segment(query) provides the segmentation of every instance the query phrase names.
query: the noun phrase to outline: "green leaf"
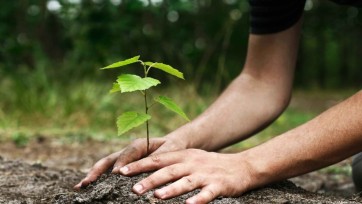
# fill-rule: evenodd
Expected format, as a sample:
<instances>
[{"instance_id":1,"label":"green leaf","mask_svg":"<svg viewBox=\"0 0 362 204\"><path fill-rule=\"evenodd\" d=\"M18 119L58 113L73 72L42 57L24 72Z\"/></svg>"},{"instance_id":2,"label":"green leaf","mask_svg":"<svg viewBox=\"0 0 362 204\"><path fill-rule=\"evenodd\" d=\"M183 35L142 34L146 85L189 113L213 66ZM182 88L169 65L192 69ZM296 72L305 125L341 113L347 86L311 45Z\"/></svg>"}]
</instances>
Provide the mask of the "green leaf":
<instances>
[{"instance_id":1,"label":"green leaf","mask_svg":"<svg viewBox=\"0 0 362 204\"><path fill-rule=\"evenodd\" d=\"M116 92L121 91L121 89L118 83L113 83L113 87L112 88L109 92L109 93L113 93Z\"/></svg>"},{"instance_id":2,"label":"green leaf","mask_svg":"<svg viewBox=\"0 0 362 204\"><path fill-rule=\"evenodd\" d=\"M163 96L159 96L159 97L153 99L157 102L158 102L163 105L168 109L176 113L185 119L185 120L190 121L190 120L180 107L171 99L167 97Z\"/></svg>"},{"instance_id":3,"label":"green leaf","mask_svg":"<svg viewBox=\"0 0 362 204\"><path fill-rule=\"evenodd\" d=\"M117 118L117 121L118 135L121 135L130 130L141 125L147 121L151 119L151 116L147 114L140 113L134 112L125 112Z\"/></svg>"},{"instance_id":4,"label":"green leaf","mask_svg":"<svg viewBox=\"0 0 362 204\"><path fill-rule=\"evenodd\" d=\"M163 71L179 78L184 79L183 73L178 70L174 68L169 65L168 65L161 63L145 62L145 65L149 66L153 66L151 67L159 69Z\"/></svg>"},{"instance_id":5,"label":"green leaf","mask_svg":"<svg viewBox=\"0 0 362 204\"><path fill-rule=\"evenodd\" d=\"M140 56L139 55L122 61L117 62L102 68L100 69L106 69L117 68L119 67L128 65L133 63L138 62L138 60Z\"/></svg>"},{"instance_id":6,"label":"green leaf","mask_svg":"<svg viewBox=\"0 0 362 204\"><path fill-rule=\"evenodd\" d=\"M159 80L149 77L142 78L136 75L127 74L123 74L123 75L118 76L117 82L120 88L122 93L126 92L130 92L135 91L145 90L153 86L156 86L161 83Z\"/></svg>"}]
</instances>

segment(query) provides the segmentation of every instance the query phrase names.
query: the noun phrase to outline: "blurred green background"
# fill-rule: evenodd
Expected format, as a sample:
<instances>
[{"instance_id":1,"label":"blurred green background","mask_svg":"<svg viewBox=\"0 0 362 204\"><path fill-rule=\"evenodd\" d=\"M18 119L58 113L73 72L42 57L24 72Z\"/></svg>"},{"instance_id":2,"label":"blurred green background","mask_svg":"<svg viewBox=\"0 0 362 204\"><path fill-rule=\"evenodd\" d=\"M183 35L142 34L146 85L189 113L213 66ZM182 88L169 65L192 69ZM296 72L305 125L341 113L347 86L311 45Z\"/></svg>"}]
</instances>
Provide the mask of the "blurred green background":
<instances>
[{"instance_id":1,"label":"blurred green background","mask_svg":"<svg viewBox=\"0 0 362 204\"><path fill-rule=\"evenodd\" d=\"M106 138L115 136L116 130L114 121L118 114L135 106L142 108L142 100L136 95L109 95L108 92L119 71L103 72L98 69L110 63L137 55L141 55L142 59L167 63L184 72L187 82L178 82L165 77L166 88L158 90L176 99L192 118L202 112L214 99L217 95L240 71L244 62L249 31L249 9L247 0L69 0L18 0L0 2L0 136L9 137L25 132L30 135L39 132L60 132L81 132L94 137ZM328 1L308 0L306 5L302 38L294 86L301 99L308 98L315 100L310 95L320 97L323 91L331 94L322 94L327 104L330 99L339 99L349 95L362 87L362 10L354 7L340 6ZM315 110L306 105L290 107L273 126L262 133L263 139L280 133L312 118L323 109ZM156 136L164 134L181 125L183 121L166 112L154 111L155 119L152 123L151 133ZM134 131L128 137L137 137L140 132Z\"/></svg>"}]
</instances>

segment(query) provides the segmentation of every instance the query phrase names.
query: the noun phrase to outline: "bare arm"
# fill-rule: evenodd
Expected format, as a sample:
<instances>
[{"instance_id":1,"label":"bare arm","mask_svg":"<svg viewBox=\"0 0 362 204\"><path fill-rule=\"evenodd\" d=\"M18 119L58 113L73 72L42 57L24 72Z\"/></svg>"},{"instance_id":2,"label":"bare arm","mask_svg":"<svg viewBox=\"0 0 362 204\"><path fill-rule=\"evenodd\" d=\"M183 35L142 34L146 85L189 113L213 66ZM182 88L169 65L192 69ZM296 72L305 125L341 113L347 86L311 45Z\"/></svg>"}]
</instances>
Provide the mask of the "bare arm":
<instances>
[{"instance_id":1,"label":"bare arm","mask_svg":"<svg viewBox=\"0 0 362 204\"><path fill-rule=\"evenodd\" d=\"M276 34L257 36L259 35L250 35L249 42L247 59L243 71L229 86L215 102L202 114L192 122L169 134L165 137L178 141L180 143L187 142L183 145L187 148L197 148L207 150L217 150L244 139L254 134L269 124L285 109L289 102L298 47L300 27L300 23L287 30Z\"/></svg>"},{"instance_id":2,"label":"bare arm","mask_svg":"<svg viewBox=\"0 0 362 204\"><path fill-rule=\"evenodd\" d=\"M262 185L275 181L295 176L321 168L340 161L358 152L362 151L362 90L358 93L336 106L328 110L309 122L297 128L283 134L261 145L240 154L251 163L251 172L254 172L255 184Z\"/></svg>"},{"instance_id":3,"label":"bare arm","mask_svg":"<svg viewBox=\"0 0 362 204\"><path fill-rule=\"evenodd\" d=\"M190 149L151 156L129 164L121 169L122 174L131 175L146 171L157 170L155 173L136 184L133 189L136 193L141 194L169 182L173 183L155 191L155 195L160 198L165 199L185 193L201 187L201 192L189 199L185 203L207 203L219 196L237 196L249 190L277 181L312 171L337 162L362 150L362 90L353 96L307 123L254 148L235 154L223 154Z\"/></svg>"}]
</instances>

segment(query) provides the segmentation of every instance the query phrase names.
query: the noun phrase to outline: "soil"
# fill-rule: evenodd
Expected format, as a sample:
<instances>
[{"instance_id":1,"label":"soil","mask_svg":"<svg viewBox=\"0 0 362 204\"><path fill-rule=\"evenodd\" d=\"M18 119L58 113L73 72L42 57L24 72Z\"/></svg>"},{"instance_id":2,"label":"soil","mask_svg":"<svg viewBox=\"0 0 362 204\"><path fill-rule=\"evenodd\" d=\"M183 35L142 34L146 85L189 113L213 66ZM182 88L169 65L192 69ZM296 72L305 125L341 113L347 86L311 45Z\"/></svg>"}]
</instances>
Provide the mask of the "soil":
<instances>
[{"instance_id":1,"label":"soil","mask_svg":"<svg viewBox=\"0 0 362 204\"><path fill-rule=\"evenodd\" d=\"M94 184L78 192L71 187L84 177L90 166L97 160L107 154L118 149L125 144L116 141L103 142L91 140L70 143L57 139L53 139L46 137L32 139L25 147L18 147L10 141L4 141L0 143L0 189L0 203L26 204L41 203L108 203L184 203L185 199L198 192L196 191L165 201L154 198L152 192L142 196L138 196L131 192L131 187L138 181L148 175L145 174L130 178L111 174L105 174ZM250 192L238 198L219 198L212 203L362 203L362 198L356 195L349 175L344 172L318 171L291 179L294 183L285 181ZM336 165L335 169L348 169L350 160L346 160Z\"/></svg>"},{"instance_id":2,"label":"soil","mask_svg":"<svg viewBox=\"0 0 362 204\"><path fill-rule=\"evenodd\" d=\"M71 184L76 182L85 175L84 174L73 170L60 170L48 168L40 164L30 164L20 161L7 161L0 157L0 203L26 204L39 203L53 203L53 198L63 194L68 194L73 191L71 188Z\"/></svg>"},{"instance_id":3,"label":"soil","mask_svg":"<svg viewBox=\"0 0 362 204\"><path fill-rule=\"evenodd\" d=\"M30 164L20 161L5 160L1 157L0 162L0 179L1 183L0 190L0 203L11 203L15 204L36 203L43 204L47 203L66 204L91 204L136 203L166 203L184 203L187 198L198 192L196 191L174 198L165 201L154 198L152 192L150 192L142 196L138 196L130 191L131 187L138 181L148 175L144 174L130 178L112 174L104 174L98 181L77 193L70 187L85 175L80 172L72 170L59 170L45 167L40 164ZM250 192L238 198L219 198L211 203L234 203L305 203L360 203L362 199L357 197L348 199L344 198L312 193L297 187L289 181L284 181L261 189Z\"/></svg>"}]
</instances>

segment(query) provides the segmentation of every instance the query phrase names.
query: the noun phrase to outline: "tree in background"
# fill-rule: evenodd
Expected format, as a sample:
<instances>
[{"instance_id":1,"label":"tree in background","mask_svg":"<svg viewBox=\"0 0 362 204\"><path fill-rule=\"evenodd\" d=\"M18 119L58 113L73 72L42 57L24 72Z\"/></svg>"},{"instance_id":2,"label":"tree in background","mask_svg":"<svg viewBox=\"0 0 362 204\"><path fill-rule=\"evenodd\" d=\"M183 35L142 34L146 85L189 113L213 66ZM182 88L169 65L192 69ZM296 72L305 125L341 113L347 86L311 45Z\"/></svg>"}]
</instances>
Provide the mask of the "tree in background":
<instances>
[{"instance_id":1,"label":"tree in background","mask_svg":"<svg viewBox=\"0 0 362 204\"><path fill-rule=\"evenodd\" d=\"M210 83L222 89L240 70L244 61L248 32L248 3L244 0L225 0L221 1L201 0L197 1L185 0L73 0L18 0L1 2L0 21L0 74L13 76L35 71L45 72L45 77L67 82L70 75L77 80L84 78L103 78L95 68L121 58L127 58L141 52L144 57L177 65L196 86ZM296 86L332 88L339 87L361 87L362 81L361 59L362 53L362 37L362 20L361 9L337 6L327 1L308 0L306 7L306 14L300 54L296 77Z\"/></svg>"}]
</instances>

